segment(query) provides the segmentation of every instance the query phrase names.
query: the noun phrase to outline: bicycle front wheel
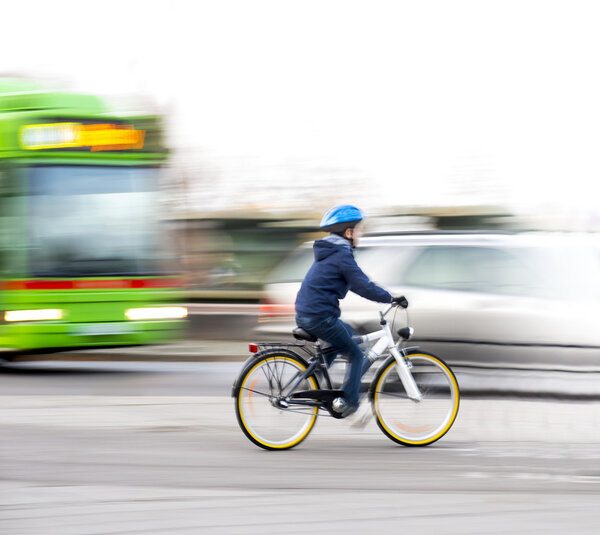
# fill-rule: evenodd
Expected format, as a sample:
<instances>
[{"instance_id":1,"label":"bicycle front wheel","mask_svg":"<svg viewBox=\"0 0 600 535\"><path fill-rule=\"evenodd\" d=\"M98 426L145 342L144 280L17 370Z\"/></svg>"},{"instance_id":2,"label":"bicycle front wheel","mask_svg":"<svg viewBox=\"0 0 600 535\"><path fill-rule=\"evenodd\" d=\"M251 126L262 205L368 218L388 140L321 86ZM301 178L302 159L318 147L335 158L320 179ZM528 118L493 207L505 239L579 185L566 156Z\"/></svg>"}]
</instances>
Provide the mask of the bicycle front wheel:
<instances>
[{"instance_id":1,"label":"bicycle front wheel","mask_svg":"<svg viewBox=\"0 0 600 535\"><path fill-rule=\"evenodd\" d=\"M319 407L299 404L293 400L286 404L285 398L290 394L290 390L307 369L305 362L299 357L290 352L280 353L276 351L269 351L250 364L243 372L239 380L239 389L235 404L237 420L242 430L251 441L262 448L271 450L288 449L298 444L305 439L315 424ZM303 379L294 390L299 391L316 390L318 386L315 378L311 376Z\"/></svg>"},{"instance_id":2,"label":"bicycle front wheel","mask_svg":"<svg viewBox=\"0 0 600 535\"><path fill-rule=\"evenodd\" d=\"M422 400L417 403L408 397L399 376L395 359L391 357L386 360L374 378L370 394L377 423L384 434L394 441L406 446L426 446L436 441L446 434L453 424L458 413L460 395L457 381L453 373L446 363L434 355L422 352L415 352L407 357L412 375L422 395Z\"/></svg>"}]
</instances>

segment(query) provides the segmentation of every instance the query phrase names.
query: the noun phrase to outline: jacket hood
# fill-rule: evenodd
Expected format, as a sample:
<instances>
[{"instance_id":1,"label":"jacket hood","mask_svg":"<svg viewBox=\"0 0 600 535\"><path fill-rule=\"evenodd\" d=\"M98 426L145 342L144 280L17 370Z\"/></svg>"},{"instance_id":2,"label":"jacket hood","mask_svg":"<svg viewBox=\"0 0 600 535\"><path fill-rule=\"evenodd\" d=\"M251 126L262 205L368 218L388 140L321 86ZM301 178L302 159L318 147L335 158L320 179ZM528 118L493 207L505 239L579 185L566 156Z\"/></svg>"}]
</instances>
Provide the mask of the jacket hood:
<instances>
[{"instance_id":1,"label":"jacket hood","mask_svg":"<svg viewBox=\"0 0 600 535\"><path fill-rule=\"evenodd\" d=\"M345 248L352 252L350 244L346 239L334 234L320 240L315 241L313 248L316 261L320 261L330 256L341 249Z\"/></svg>"}]
</instances>

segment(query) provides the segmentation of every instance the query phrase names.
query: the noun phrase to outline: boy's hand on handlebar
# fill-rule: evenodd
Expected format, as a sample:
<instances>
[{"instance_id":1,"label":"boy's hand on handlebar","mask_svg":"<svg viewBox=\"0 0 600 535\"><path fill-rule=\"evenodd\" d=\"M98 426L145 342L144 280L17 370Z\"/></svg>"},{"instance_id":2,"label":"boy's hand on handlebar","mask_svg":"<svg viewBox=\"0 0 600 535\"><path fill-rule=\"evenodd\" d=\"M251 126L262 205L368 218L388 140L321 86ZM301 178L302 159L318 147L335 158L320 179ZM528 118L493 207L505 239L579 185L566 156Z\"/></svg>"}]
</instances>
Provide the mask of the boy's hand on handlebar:
<instances>
[{"instance_id":1,"label":"boy's hand on handlebar","mask_svg":"<svg viewBox=\"0 0 600 535\"><path fill-rule=\"evenodd\" d=\"M397 306L399 306L405 309L407 308L409 304L408 301L405 296L401 296L397 297L392 297L391 303Z\"/></svg>"}]
</instances>

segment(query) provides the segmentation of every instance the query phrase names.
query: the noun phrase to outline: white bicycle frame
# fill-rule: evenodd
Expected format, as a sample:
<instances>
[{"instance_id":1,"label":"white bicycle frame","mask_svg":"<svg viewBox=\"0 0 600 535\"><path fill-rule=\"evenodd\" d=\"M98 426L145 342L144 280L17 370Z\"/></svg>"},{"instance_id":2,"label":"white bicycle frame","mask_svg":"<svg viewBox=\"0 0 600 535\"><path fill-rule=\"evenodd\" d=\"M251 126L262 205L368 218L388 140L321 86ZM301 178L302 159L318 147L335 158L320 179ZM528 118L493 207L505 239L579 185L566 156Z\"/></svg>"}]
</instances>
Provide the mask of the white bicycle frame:
<instances>
[{"instance_id":1,"label":"white bicycle frame","mask_svg":"<svg viewBox=\"0 0 600 535\"><path fill-rule=\"evenodd\" d=\"M366 356L374 361L387 351L393 356L397 364L397 372L409 398L417 402L422 401L422 395L410 371L409 363L405 357L406 355L405 350L400 350L398 346L395 342L389 324L384 318L394 306L390 305L382 312L380 312L381 324L382 329L367 334L360 337L360 342L371 343L375 341L377 342L367 351Z\"/></svg>"}]
</instances>

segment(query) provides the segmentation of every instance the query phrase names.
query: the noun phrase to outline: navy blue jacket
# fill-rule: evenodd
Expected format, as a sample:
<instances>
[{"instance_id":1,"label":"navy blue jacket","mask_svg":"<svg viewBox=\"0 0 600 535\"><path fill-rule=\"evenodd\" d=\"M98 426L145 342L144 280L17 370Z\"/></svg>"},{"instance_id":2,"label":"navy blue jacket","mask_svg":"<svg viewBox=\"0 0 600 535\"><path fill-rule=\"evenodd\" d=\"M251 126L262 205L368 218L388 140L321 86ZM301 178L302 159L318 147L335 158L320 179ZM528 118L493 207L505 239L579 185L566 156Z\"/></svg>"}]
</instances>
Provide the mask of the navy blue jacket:
<instances>
[{"instance_id":1,"label":"navy blue jacket","mask_svg":"<svg viewBox=\"0 0 600 535\"><path fill-rule=\"evenodd\" d=\"M323 317L334 316L339 318L340 314L339 300L344 298L349 290L369 300L385 303L391 302L392 296L385 290L370 281L356 263L350 243L346 239L333 234L323 239L315 241L313 245L315 260L304 279L296 299L296 314L306 317Z\"/></svg>"}]
</instances>

